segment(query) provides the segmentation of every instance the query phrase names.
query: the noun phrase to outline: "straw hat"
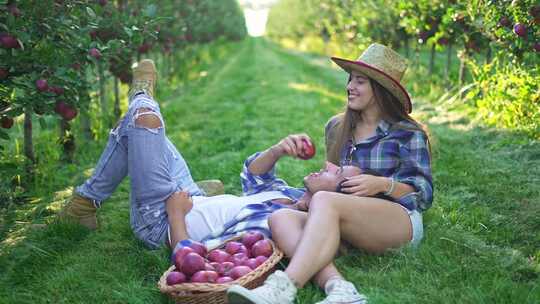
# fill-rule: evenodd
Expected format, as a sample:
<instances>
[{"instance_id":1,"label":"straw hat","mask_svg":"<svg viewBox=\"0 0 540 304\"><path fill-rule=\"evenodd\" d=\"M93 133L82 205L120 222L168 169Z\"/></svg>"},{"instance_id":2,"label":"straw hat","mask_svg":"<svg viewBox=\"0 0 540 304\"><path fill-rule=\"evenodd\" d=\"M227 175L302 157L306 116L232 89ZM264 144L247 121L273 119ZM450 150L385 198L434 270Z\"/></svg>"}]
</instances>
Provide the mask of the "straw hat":
<instances>
[{"instance_id":1,"label":"straw hat","mask_svg":"<svg viewBox=\"0 0 540 304\"><path fill-rule=\"evenodd\" d=\"M349 73L353 70L359 72L376 81L384 87L402 103L407 113L411 113L412 107L410 96L400 82L407 67L407 60L399 54L388 47L375 43L369 46L360 56L356 61L353 61L335 57L330 58L339 66Z\"/></svg>"}]
</instances>

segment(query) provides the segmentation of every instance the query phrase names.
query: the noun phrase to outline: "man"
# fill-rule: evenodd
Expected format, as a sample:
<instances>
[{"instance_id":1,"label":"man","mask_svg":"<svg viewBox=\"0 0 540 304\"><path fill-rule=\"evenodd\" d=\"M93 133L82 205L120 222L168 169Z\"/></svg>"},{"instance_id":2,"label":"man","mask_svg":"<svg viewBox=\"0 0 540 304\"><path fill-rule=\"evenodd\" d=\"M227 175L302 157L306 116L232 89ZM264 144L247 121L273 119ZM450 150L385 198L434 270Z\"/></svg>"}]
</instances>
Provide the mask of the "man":
<instances>
[{"instance_id":1,"label":"man","mask_svg":"<svg viewBox=\"0 0 540 304\"><path fill-rule=\"evenodd\" d=\"M150 60L143 60L134 69L134 75L129 97L129 107L127 113L110 133L109 140L91 177L75 189L71 199L61 214L61 218L73 220L92 229L97 228L96 211L113 192L125 176L129 175L131 180L130 203L130 222L135 235L150 248L156 248L164 244L174 248L192 240L201 241L210 246L246 230L258 229L270 236L267 219L272 212L286 206L306 211L312 194L318 191L335 191L342 180L359 173L359 169L353 166L340 168L328 163L325 169L305 177L306 190L289 187L284 181L275 176L274 167L277 161L286 155L298 157L301 152L302 139L310 139L305 135L290 135L267 150L249 157L241 174L244 196L222 195L208 198L193 180L186 162L166 135L164 122L158 105L153 98L157 75L154 63Z\"/></svg>"}]
</instances>

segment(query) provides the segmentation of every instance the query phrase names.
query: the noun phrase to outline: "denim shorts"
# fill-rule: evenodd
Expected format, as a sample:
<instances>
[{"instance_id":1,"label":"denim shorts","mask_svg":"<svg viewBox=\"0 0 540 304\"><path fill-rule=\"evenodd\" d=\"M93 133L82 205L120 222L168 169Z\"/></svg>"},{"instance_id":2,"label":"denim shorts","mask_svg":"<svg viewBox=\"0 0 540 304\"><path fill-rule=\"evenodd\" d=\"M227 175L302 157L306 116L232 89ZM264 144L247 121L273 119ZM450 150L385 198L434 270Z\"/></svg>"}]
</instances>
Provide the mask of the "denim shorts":
<instances>
[{"instance_id":1,"label":"denim shorts","mask_svg":"<svg viewBox=\"0 0 540 304\"><path fill-rule=\"evenodd\" d=\"M409 243L410 246L417 247L423 238L423 221L422 214L418 210L414 210L412 211L400 205L408 214L410 218L412 227L412 238L410 242Z\"/></svg>"}]
</instances>

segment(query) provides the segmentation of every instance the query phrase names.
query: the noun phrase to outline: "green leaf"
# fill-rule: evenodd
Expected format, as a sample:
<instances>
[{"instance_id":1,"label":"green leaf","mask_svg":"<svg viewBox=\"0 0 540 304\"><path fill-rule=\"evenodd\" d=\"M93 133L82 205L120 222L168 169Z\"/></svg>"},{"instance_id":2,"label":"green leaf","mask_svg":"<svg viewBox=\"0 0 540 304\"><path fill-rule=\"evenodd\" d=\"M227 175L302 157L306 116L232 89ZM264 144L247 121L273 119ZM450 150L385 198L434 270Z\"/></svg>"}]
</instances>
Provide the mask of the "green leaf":
<instances>
[{"instance_id":1,"label":"green leaf","mask_svg":"<svg viewBox=\"0 0 540 304\"><path fill-rule=\"evenodd\" d=\"M9 140L9 135L5 132L2 130L0 130L0 138L2 139Z\"/></svg>"},{"instance_id":2,"label":"green leaf","mask_svg":"<svg viewBox=\"0 0 540 304\"><path fill-rule=\"evenodd\" d=\"M96 14L92 8L88 7L86 7L87 14L91 17L90 18L94 19L97 18Z\"/></svg>"},{"instance_id":3,"label":"green leaf","mask_svg":"<svg viewBox=\"0 0 540 304\"><path fill-rule=\"evenodd\" d=\"M155 17L155 16L157 12L157 6L155 4L151 4L147 6L144 11L144 15L151 18Z\"/></svg>"},{"instance_id":4,"label":"green leaf","mask_svg":"<svg viewBox=\"0 0 540 304\"><path fill-rule=\"evenodd\" d=\"M44 117L40 117L39 119L39 123L42 130L45 129L47 129L47 125L46 121Z\"/></svg>"}]
</instances>

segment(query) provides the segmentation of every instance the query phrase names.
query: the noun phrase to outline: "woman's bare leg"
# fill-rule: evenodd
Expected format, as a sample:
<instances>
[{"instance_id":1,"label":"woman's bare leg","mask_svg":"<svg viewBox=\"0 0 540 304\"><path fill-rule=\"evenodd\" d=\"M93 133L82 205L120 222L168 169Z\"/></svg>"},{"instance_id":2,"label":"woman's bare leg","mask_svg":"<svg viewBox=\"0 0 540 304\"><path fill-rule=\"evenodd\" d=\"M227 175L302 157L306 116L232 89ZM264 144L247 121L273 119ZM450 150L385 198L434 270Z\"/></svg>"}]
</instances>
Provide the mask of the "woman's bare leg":
<instances>
[{"instance_id":1,"label":"woman's bare leg","mask_svg":"<svg viewBox=\"0 0 540 304\"><path fill-rule=\"evenodd\" d=\"M379 253L391 247L397 247L410 241L412 237L412 228L409 216L402 207L392 202L375 198L365 197L359 197L329 192L319 192L314 195L310 204L309 213L301 239L285 272L298 286L302 286L318 272L331 263L337 251L341 237L356 247L369 252Z\"/></svg>"},{"instance_id":2,"label":"woman's bare leg","mask_svg":"<svg viewBox=\"0 0 540 304\"><path fill-rule=\"evenodd\" d=\"M306 212L288 209L281 209L272 214L269 220L273 239L279 247L285 254L289 258L293 256L298 244L302 237L303 232L308 216ZM341 274L340 274L332 262L315 275L313 281L323 289L329 278L334 277L342 278Z\"/></svg>"}]
</instances>

